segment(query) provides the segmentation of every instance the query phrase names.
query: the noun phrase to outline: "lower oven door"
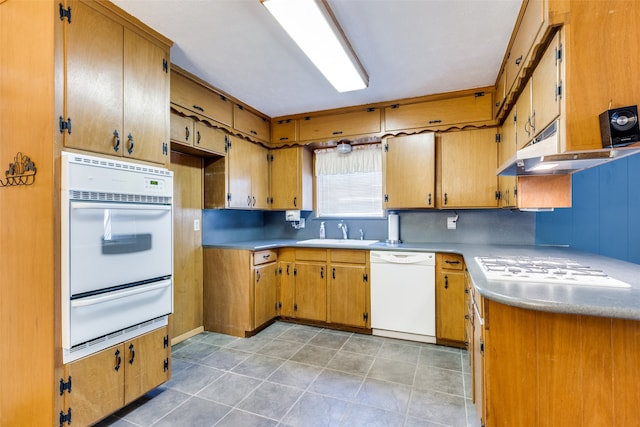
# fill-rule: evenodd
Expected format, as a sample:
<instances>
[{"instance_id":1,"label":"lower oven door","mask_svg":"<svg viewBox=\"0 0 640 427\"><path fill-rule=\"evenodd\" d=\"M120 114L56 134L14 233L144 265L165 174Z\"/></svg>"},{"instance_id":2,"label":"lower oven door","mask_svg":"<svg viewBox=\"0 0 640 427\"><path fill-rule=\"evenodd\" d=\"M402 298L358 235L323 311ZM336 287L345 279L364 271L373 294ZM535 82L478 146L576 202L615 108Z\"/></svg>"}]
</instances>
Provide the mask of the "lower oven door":
<instances>
[{"instance_id":1,"label":"lower oven door","mask_svg":"<svg viewBox=\"0 0 640 427\"><path fill-rule=\"evenodd\" d=\"M118 286L172 275L172 214L171 205L127 203L110 203L83 201L70 201L69 208L68 234L63 230L63 239L68 239L65 243L68 250L63 249L63 270L66 268L67 278L63 271L63 279L68 283L68 296L71 300L76 296Z\"/></svg>"},{"instance_id":2,"label":"lower oven door","mask_svg":"<svg viewBox=\"0 0 640 427\"><path fill-rule=\"evenodd\" d=\"M120 331L137 324L171 313L173 297L172 292L172 281L170 277L162 280L134 285L116 290L107 291L70 300L68 329L69 333L66 337L68 341L62 344L67 349L79 344Z\"/></svg>"}]
</instances>

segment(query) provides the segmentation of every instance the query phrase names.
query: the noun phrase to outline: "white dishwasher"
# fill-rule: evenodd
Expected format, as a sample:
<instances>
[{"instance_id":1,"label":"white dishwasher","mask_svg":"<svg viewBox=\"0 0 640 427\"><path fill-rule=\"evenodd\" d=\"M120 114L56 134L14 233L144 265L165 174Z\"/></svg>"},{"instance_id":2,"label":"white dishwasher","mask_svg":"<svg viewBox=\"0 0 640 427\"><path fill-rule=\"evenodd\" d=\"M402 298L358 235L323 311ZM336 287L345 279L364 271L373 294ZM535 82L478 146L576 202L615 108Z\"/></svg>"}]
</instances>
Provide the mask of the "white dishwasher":
<instances>
[{"instance_id":1,"label":"white dishwasher","mask_svg":"<svg viewBox=\"0 0 640 427\"><path fill-rule=\"evenodd\" d=\"M383 336L432 343L436 343L435 282L435 254L427 252L370 251L371 289L371 320L372 334Z\"/></svg>"}]
</instances>

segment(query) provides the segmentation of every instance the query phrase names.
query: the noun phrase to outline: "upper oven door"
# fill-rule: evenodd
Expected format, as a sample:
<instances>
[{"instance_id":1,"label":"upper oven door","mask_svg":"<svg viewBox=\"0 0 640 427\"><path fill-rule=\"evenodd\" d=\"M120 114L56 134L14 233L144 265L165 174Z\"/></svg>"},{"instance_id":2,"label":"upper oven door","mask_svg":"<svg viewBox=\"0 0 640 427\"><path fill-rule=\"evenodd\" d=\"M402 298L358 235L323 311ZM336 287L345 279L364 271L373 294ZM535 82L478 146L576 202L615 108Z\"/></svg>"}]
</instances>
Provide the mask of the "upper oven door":
<instances>
[{"instance_id":1,"label":"upper oven door","mask_svg":"<svg viewBox=\"0 0 640 427\"><path fill-rule=\"evenodd\" d=\"M71 201L69 212L69 269L70 297L89 292L161 277L171 275L172 271L172 213L170 205L89 202Z\"/></svg>"}]
</instances>

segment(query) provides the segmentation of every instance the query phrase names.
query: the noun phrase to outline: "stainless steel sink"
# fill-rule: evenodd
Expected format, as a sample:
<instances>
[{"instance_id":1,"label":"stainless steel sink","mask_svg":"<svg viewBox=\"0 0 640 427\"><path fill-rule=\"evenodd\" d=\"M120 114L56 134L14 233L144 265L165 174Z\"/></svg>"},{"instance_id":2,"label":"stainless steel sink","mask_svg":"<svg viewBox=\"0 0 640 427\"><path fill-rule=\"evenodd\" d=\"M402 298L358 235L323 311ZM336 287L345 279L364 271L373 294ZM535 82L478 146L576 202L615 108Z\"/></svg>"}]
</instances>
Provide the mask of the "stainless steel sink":
<instances>
[{"instance_id":1,"label":"stainless steel sink","mask_svg":"<svg viewBox=\"0 0 640 427\"><path fill-rule=\"evenodd\" d=\"M368 246L378 242L378 240L370 240L348 239L319 239L315 238L317 239L312 239L297 241L298 244L302 244L323 246L328 245L332 246L336 245L345 246Z\"/></svg>"}]
</instances>

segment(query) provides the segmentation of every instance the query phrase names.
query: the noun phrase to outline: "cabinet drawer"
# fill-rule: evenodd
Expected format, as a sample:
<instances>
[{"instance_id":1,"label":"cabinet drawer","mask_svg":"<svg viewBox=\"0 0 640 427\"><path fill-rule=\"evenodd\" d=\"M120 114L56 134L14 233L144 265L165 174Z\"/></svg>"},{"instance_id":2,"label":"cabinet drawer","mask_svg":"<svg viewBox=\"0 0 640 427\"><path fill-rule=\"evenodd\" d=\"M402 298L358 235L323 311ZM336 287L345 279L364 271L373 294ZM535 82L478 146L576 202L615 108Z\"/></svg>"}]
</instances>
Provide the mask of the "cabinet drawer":
<instances>
[{"instance_id":1,"label":"cabinet drawer","mask_svg":"<svg viewBox=\"0 0 640 427\"><path fill-rule=\"evenodd\" d=\"M271 130L271 140L272 144L283 144L292 143L297 140L297 121L293 119L287 119L283 120L279 120L276 122L272 123Z\"/></svg>"},{"instance_id":2,"label":"cabinet drawer","mask_svg":"<svg viewBox=\"0 0 640 427\"><path fill-rule=\"evenodd\" d=\"M170 118L170 137L171 141L190 146L192 145L193 137L193 119L186 117L173 113L171 113Z\"/></svg>"},{"instance_id":3,"label":"cabinet drawer","mask_svg":"<svg viewBox=\"0 0 640 427\"><path fill-rule=\"evenodd\" d=\"M320 261L327 261L327 249L296 249L296 260Z\"/></svg>"},{"instance_id":4,"label":"cabinet drawer","mask_svg":"<svg viewBox=\"0 0 640 427\"><path fill-rule=\"evenodd\" d=\"M437 254L437 262L439 269L444 270L463 270L464 266L464 261L462 255L450 254Z\"/></svg>"},{"instance_id":5,"label":"cabinet drawer","mask_svg":"<svg viewBox=\"0 0 640 427\"><path fill-rule=\"evenodd\" d=\"M491 120L492 112L492 93L481 92L482 95L471 95L454 98L403 105L396 104L385 109L385 130L390 131L455 124L468 123L487 120Z\"/></svg>"},{"instance_id":6,"label":"cabinet drawer","mask_svg":"<svg viewBox=\"0 0 640 427\"><path fill-rule=\"evenodd\" d=\"M222 130L211 127L201 122L195 122L195 133L193 139L193 143L194 147L207 151L222 155L225 155L226 137L226 133Z\"/></svg>"},{"instance_id":7,"label":"cabinet drawer","mask_svg":"<svg viewBox=\"0 0 640 427\"><path fill-rule=\"evenodd\" d=\"M263 141L270 141L270 122L266 119L250 111L239 105L236 105L234 109L233 118L234 123L233 125L235 129L249 136L253 139L257 139Z\"/></svg>"},{"instance_id":8,"label":"cabinet drawer","mask_svg":"<svg viewBox=\"0 0 640 427\"><path fill-rule=\"evenodd\" d=\"M253 265L259 265L269 263L277 261L277 251L273 250L266 250L253 253Z\"/></svg>"},{"instance_id":9,"label":"cabinet drawer","mask_svg":"<svg viewBox=\"0 0 640 427\"><path fill-rule=\"evenodd\" d=\"M232 126L232 116L233 114L232 103L223 96L214 92L192 80L173 71L171 74L171 102L191 111L201 116L207 117L220 123L228 126Z\"/></svg>"},{"instance_id":10,"label":"cabinet drawer","mask_svg":"<svg viewBox=\"0 0 640 427\"><path fill-rule=\"evenodd\" d=\"M373 134L380 132L380 110L376 109L369 109L369 110L305 118L300 120L299 125L300 140L303 141L329 139L329 138L338 139L348 135Z\"/></svg>"},{"instance_id":11,"label":"cabinet drawer","mask_svg":"<svg viewBox=\"0 0 640 427\"><path fill-rule=\"evenodd\" d=\"M366 264L367 259L368 251L362 250L335 250L331 249L330 252L330 256L331 262L345 263L360 264Z\"/></svg>"}]
</instances>

